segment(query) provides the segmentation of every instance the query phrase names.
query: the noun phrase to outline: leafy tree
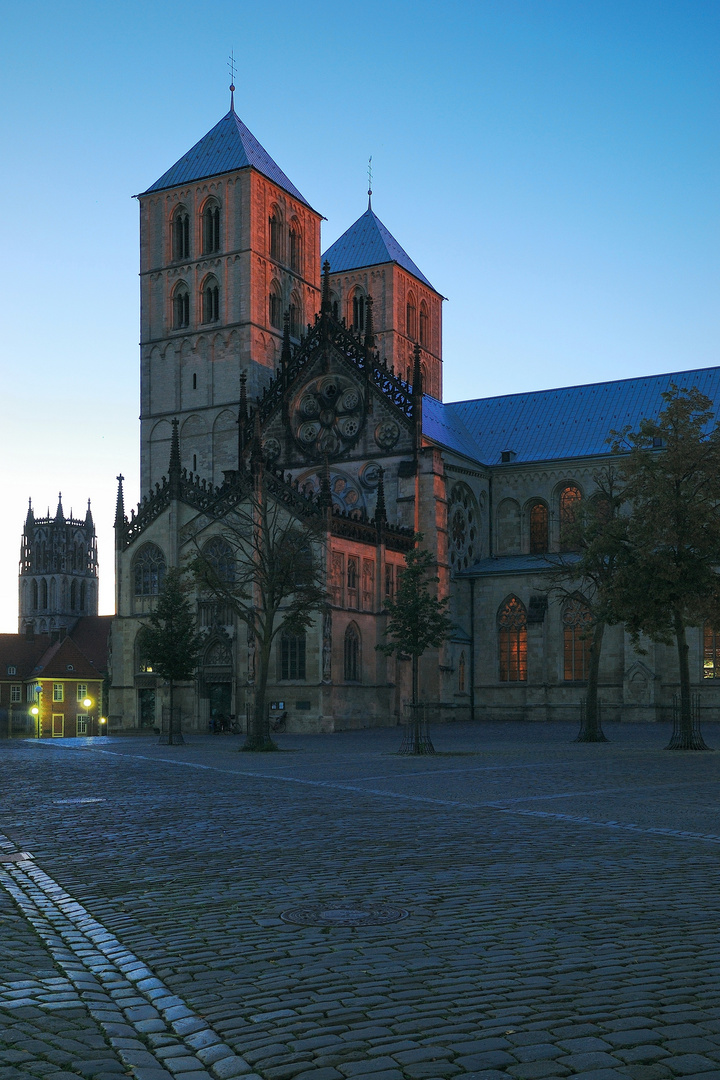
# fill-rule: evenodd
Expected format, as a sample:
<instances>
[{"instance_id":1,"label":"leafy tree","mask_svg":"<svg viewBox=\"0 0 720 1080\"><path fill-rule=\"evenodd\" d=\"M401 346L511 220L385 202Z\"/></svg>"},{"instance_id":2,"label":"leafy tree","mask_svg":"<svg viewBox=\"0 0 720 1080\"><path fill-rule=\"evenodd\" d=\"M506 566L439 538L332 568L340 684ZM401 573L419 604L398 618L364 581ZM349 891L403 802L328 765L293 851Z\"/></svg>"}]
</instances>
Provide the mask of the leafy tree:
<instances>
[{"instance_id":1,"label":"leafy tree","mask_svg":"<svg viewBox=\"0 0 720 1080\"><path fill-rule=\"evenodd\" d=\"M616 467L610 466L598 470L593 477L598 491L576 509L573 521L565 526L566 543L569 551L550 557L557 567L548 591L562 602L574 603L587 612L587 620L584 632L589 639L586 701L584 719L576 742L607 742L601 726L598 703L598 676L605 627L617 620L614 599L619 580L618 564L625 552L627 517L621 513L624 499Z\"/></svg>"},{"instance_id":2,"label":"leafy tree","mask_svg":"<svg viewBox=\"0 0 720 1080\"><path fill-rule=\"evenodd\" d=\"M312 624L315 614L327 604L323 565L317 550L321 537L322 517L316 513L303 517L303 504L283 501L272 493L272 479L260 467L245 497L223 518L221 535L232 551L232 566L228 568L205 556L199 546L191 566L198 585L215 599L230 606L240 621L246 624L255 656L254 708L244 750L261 751L278 749L270 735L266 696L273 644L278 635L285 632L294 635L303 634Z\"/></svg>"},{"instance_id":3,"label":"leafy tree","mask_svg":"<svg viewBox=\"0 0 720 1080\"><path fill-rule=\"evenodd\" d=\"M421 731L418 704L419 660L427 649L440 647L452 632L453 624L447 613L448 598L439 599L431 589L440 579L433 575L435 561L431 552L421 548L422 534L417 533L414 538L416 546L405 555L405 565L394 598L387 599L385 605L389 616L384 634L387 641L375 647L386 655L409 653L412 661L412 753L432 752L432 746L425 747Z\"/></svg>"},{"instance_id":4,"label":"leafy tree","mask_svg":"<svg viewBox=\"0 0 720 1080\"><path fill-rule=\"evenodd\" d=\"M155 610L148 616L148 623L142 630L142 650L147 660L155 671L169 682L170 717L168 738L169 744L180 744L184 742L180 722L176 731L174 708L174 683L192 678L196 669L200 644L200 638L196 631L195 618L188 595L188 586L184 580L184 571L178 568L170 568L166 573Z\"/></svg>"},{"instance_id":5,"label":"leafy tree","mask_svg":"<svg viewBox=\"0 0 720 1080\"><path fill-rule=\"evenodd\" d=\"M699 731L693 731L686 627L710 620L714 627L720 624L720 429L715 423L710 400L696 388L686 389L673 385L662 395L665 405L657 420L643 419L638 432L615 432L614 451L630 451L619 470L632 511L614 604L636 645L643 634L660 643L676 643L680 678L679 740L670 743L672 748L707 749Z\"/></svg>"}]
</instances>

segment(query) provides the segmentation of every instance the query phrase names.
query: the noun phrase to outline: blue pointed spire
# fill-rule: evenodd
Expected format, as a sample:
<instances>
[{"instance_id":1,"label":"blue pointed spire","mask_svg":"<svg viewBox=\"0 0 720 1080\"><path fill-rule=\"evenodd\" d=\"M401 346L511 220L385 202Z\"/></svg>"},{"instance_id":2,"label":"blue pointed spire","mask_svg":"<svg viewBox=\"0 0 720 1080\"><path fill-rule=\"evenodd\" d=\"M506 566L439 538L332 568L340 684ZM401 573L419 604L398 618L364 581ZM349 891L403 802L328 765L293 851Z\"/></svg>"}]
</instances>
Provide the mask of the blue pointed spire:
<instances>
[{"instance_id":1,"label":"blue pointed spire","mask_svg":"<svg viewBox=\"0 0 720 1080\"><path fill-rule=\"evenodd\" d=\"M370 203L372 191L368 191L369 205L367 211L322 255L322 261L329 261L332 274L390 262L395 262L430 288L437 292L417 266L373 211Z\"/></svg>"},{"instance_id":2,"label":"blue pointed spire","mask_svg":"<svg viewBox=\"0 0 720 1080\"><path fill-rule=\"evenodd\" d=\"M192 181L248 167L254 168L305 205L310 205L236 114L233 99L229 112L198 142L142 194L169 188Z\"/></svg>"}]
</instances>

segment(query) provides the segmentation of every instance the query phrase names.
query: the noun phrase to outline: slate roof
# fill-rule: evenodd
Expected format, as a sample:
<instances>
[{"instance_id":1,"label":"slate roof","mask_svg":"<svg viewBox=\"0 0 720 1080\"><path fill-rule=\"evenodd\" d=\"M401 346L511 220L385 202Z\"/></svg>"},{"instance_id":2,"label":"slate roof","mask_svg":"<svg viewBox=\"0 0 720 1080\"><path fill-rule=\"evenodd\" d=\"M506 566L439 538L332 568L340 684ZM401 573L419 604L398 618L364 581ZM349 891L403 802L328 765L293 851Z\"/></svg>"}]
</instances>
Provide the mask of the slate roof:
<instances>
[{"instance_id":1,"label":"slate roof","mask_svg":"<svg viewBox=\"0 0 720 1080\"><path fill-rule=\"evenodd\" d=\"M106 616L84 616L79 618L69 635L97 671L103 673L108 670L108 662L109 636L114 616Z\"/></svg>"},{"instance_id":2,"label":"slate roof","mask_svg":"<svg viewBox=\"0 0 720 1080\"><path fill-rule=\"evenodd\" d=\"M40 659L33 670L33 675L38 678L69 678L74 679L79 678L98 679L103 678L101 674L88 659L71 638L67 637L62 641L54 642Z\"/></svg>"},{"instance_id":3,"label":"slate roof","mask_svg":"<svg viewBox=\"0 0 720 1080\"><path fill-rule=\"evenodd\" d=\"M644 377L444 404L426 396L423 401L423 433L429 439L486 465L500 464L503 450L514 451L514 464L595 456L609 453L608 437L610 432L630 425L635 431L643 418L657 416L663 407L661 395L672 383L685 388L696 387L713 402L716 415L720 416L720 366Z\"/></svg>"},{"instance_id":4,"label":"slate roof","mask_svg":"<svg viewBox=\"0 0 720 1080\"><path fill-rule=\"evenodd\" d=\"M25 635L4 633L0 635L0 681L17 682L28 678L44 653L48 652L51 642L50 635L37 635L32 639L28 639ZM16 675L7 674L7 666L16 666Z\"/></svg>"},{"instance_id":5,"label":"slate roof","mask_svg":"<svg viewBox=\"0 0 720 1080\"><path fill-rule=\"evenodd\" d=\"M143 194L174 187L189 182L248 167L252 167L305 205L310 205L232 109L217 124L152 185Z\"/></svg>"},{"instance_id":6,"label":"slate roof","mask_svg":"<svg viewBox=\"0 0 720 1080\"><path fill-rule=\"evenodd\" d=\"M322 264L327 260L330 264L331 273L341 272L390 262L394 262L413 275L434 291L434 288L417 266L380 220L371 208L370 208L322 255Z\"/></svg>"}]
</instances>

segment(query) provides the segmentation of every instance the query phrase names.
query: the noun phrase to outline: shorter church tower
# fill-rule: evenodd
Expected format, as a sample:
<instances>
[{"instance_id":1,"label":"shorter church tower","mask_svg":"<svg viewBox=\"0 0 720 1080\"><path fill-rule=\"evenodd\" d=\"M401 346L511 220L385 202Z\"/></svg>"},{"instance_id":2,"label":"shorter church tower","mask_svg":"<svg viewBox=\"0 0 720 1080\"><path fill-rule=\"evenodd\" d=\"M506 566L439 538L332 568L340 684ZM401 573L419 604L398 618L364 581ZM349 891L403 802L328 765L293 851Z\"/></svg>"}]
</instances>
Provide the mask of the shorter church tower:
<instances>
[{"instance_id":1,"label":"shorter church tower","mask_svg":"<svg viewBox=\"0 0 720 1080\"><path fill-rule=\"evenodd\" d=\"M22 538L19 578L19 632L48 633L62 629L69 630L81 616L98 614L98 568L96 534L89 501L85 519L65 518L60 495L55 517L36 518L30 502Z\"/></svg>"}]
</instances>

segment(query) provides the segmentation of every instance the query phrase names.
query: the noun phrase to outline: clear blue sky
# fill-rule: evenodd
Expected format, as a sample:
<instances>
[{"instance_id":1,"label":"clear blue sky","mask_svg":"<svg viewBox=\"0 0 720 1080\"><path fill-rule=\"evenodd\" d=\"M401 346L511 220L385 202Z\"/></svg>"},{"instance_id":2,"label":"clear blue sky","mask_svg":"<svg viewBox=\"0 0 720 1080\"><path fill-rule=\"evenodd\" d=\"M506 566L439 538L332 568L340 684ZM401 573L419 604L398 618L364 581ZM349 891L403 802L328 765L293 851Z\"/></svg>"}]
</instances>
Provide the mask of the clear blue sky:
<instances>
[{"instance_id":1,"label":"clear blue sky","mask_svg":"<svg viewBox=\"0 0 720 1080\"><path fill-rule=\"evenodd\" d=\"M125 473L129 502L138 497L138 254L136 193L146 188L220 118L228 109L226 57L233 48L238 63L236 110L310 202L325 215L325 247L366 208L366 159L373 154L375 211L447 300L444 310L445 397L450 400L718 364L719 3L702 0L515 0L463 2L251 3L244 0L62 3L0 1L2 33L0 193L5 210L0 309L5 408L2 421L4 522L0 535L0 630L16 629L19 538L29 495L42 513L62 489L65 509L80 513L91 496L99 532L102 611L113 610L112 527L116 473Z\"/></svg>"}]
</instances>

